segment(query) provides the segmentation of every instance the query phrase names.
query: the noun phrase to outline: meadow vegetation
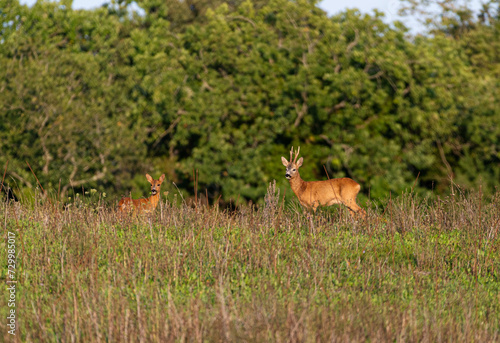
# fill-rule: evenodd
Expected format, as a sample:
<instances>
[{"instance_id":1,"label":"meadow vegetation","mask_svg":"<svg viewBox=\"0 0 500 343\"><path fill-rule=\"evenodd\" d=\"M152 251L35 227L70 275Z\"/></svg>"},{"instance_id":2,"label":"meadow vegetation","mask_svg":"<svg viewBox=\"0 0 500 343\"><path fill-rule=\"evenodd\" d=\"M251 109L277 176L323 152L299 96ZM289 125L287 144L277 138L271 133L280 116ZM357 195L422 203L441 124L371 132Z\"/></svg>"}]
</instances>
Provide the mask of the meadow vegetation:
<instances>
[{"instance_id":1,"label":"meadow vegetation","mask_svg":"<svg viewBox=\"0 0 500 343\"><path fill-rule=\"evenodd\" d=\"M154 215L120 216L116 209L103 203L98 193L75 199L63 210L54 199L39 197L32 202L1 203L0 220L5 231L15 231L18 241L18 334L13 341L26 342L68 341L75 342L165 342L184 341L313 342L322 341L345 342L383 341L410 342L492 342L500 340L500 191L486 197L481 192L465 193L458 190L446 197L425 198L410 192L366 204L368 216L366 221L353 221L345 209L334 207L320 211L314 216L312 227L296 201L286 205L278 189L270 184L263 206L243 205L231 211L201 203L176 203L175 196L164 196ZM0 296L0 315L6 317L6 296ZM5 261L5 242L0 242L0 260ZM10 339L4 329L0 335L5 339ZM1 280L6 278L5 269L1 269Z\"/></svg>"}]
</instances>

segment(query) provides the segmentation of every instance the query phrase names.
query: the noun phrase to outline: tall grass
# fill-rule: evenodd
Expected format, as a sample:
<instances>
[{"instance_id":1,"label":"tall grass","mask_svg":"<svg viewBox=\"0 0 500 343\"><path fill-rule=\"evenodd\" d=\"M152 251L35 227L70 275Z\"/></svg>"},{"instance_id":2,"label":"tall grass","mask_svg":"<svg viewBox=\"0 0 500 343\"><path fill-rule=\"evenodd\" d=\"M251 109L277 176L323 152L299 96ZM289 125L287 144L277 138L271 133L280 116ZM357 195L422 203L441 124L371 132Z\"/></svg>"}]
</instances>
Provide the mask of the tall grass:
<instances>
[{"instance_id":1,"label":"tall grass","mask_svg":"<svg viewBox=\"0 0 500 343\"><path fill-rule=\"evenodd\" d=\"M270 186L264 205L258 208L249 206L228 212L217 207L174 205L173 199L164 199L153 216L120 216L115 209L98 202L81 202L62 210L53 202L38 200L30 204L2 204L0 220L6 231L15 231L17 236L18 287L17 300L18 329L15 342L140 342L201 341L352 342L379 341L416 342L500 341L500 191L487 200L479 193L451 195L445 198L423 199L410 193L369 205L367 221L353 221L345 209L322 210L314 216L312 225L297 204L285 205L274 185ZM7 292L0 299L1 318L7 317ZM5 233L0 248L2 261L6 261ZM4 328L0 335L5 341L14 339ZM7 279L4 267L0 277Z\"/></svg>"}]
</instances>

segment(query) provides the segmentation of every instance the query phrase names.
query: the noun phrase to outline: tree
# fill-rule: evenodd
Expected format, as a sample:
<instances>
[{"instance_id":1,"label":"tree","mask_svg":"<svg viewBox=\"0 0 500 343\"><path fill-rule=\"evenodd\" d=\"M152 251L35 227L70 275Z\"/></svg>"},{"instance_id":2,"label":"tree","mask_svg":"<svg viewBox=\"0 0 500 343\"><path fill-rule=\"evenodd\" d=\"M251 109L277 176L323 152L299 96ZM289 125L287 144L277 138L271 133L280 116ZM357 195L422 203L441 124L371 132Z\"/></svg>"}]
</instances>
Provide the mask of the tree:
<instances>
[{"instance_id":1,"label":"tree","mask_svg":"<svg viewBox=\"0 0 500 343\"><path fill-rule=\"evenodd\" d=\"M95 187L99 184L112 184L121 179L134 164L133 170L140 166L145 155L144 138L134 133L141 130L140 126L129 120L131 108L127 94L133 81L132 69L127 64L127 40L124 23L111 16L104 9L93 11L72 11L69 7L56 3L37 3L30 9L10 1L2 10L18 19L4 35L0 54L4 68L0 72L2 83L0 112L3 117L1 135L2 160L12 160L10 174L26 186L32 186L34 182L25 161L29 162L46 188L59 188L63 196L70 188Z\"/></svg>"}]
</instances>

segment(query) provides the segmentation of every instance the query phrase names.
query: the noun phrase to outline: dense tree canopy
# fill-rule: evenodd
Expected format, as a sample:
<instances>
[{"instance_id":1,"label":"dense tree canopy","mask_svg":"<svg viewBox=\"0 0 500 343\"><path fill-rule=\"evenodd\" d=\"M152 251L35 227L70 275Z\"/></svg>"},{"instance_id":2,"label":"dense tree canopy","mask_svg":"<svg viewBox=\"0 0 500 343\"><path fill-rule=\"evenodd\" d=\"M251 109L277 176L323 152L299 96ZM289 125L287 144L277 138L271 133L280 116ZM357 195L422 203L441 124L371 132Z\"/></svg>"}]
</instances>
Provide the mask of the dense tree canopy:
<instances>
[{"instance_id":1,"label":"dense tree canopy","mask_svg":"<svg viewBox=\"0 0 500 343\"><path fill-rule=\"evenodd\" d=\"M146 187L144 173L165 174L186 194L192 194L194 169L199 171L199 190L214 198L262 201L269 181L276 179L285 184L279 156L286 156L292 145L300 147L305 160L301 170L304 180L325 179L324 165L330 177L350 177L361 183L364 194L375 198L413 187L418 174L417 192L446 192L451 179L464 188L482 186L484 192L491 192L500 180L500 31L498 1L488 2L478 16L446 6L440 19L433 19L428 34L412 36L402 23L384 23L382 13L367 15L351 10L329 18L313 1L270 0L266 1L137 1L144 14L130 13L128 0L93 10L72 10L70 1L51 2L40 1L30 8L12 0L0 0L0 166L9 163L7 182L22 192L38 185L26 162L31 165L41 184L61 194L94 187L115 197ZM409 2L416 11L427 2Z\"/></svg>"}]
</instances>

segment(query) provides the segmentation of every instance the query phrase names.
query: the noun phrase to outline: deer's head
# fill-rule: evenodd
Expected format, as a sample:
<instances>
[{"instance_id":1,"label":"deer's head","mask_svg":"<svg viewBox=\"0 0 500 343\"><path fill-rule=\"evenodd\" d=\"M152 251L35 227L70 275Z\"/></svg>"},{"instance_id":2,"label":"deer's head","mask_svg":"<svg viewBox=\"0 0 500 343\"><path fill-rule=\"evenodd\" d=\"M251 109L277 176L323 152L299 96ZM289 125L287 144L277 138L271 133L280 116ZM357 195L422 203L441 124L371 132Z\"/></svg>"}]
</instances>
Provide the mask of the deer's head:
<instances>
[{"instance_id":1,"label":"deer's head","mask_svg":"<svg viewBox=\"0 0 500 343\"><path fill-rule=\"evenodd\" d=\"M293 179L294 178L298 175L299 175L298 169L302 166L303 160L302 156L297 162L297 158L299 154L300 148L300 146L297 150L295 154L295 157L292 162L293 150L293 146L290 152L290 162L285 159L287 158L281 157L281 159L283 164L286 168L286 172L285 177L289 180Z\"/></svg>"},{"instance_id":2,"label":"deer's head","mask_svg":"<svg viewBox=\"0 0 500 343\"><path fill-rule=\"evenodd\" d=\"M159 179L160 180L155 180L148 174L146 174L147 181L148 180L151 184L151 193L152 195L156 195L160 189L161 185L164 180L165 176L163 173Z\"/></svg>"}]
</instances>

